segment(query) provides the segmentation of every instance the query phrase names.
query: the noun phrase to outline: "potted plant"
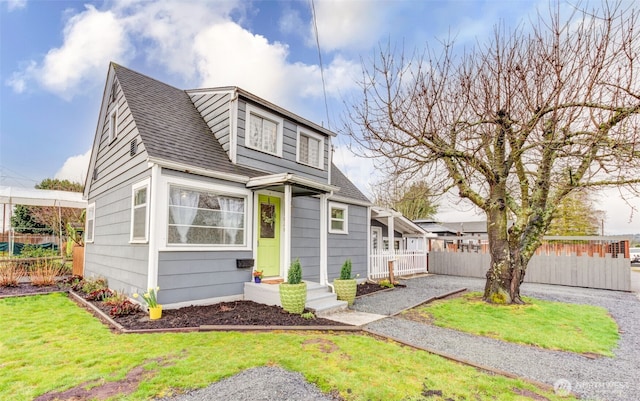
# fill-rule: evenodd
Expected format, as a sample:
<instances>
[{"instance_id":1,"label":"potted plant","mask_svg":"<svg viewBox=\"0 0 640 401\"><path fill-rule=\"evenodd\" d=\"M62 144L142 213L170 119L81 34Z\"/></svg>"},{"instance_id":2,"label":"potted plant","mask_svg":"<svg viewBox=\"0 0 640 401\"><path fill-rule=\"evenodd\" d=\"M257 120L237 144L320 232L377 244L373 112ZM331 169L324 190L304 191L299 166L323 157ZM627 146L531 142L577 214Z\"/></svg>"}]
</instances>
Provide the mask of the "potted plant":
<instances>
[{"instance_id":1,"label":"potted plant","mask_svg":"<svg viewBox=\"0 0 640 401\"><path fill-rule=\"evenodd\" d=\"M254 282L257 283L261 283L261 280L263 276L263 271L261 270L256 270L254 271L253 272Z\"/></svg>"},{"instance_id":2,"label":"potted plant","mask_svg":"<svg viewBox=\"0 0 640 401\"><path fill-rule=\"evenodd\" d=\"M306 283L302 282L302 268L299 258L291 263L287 277L287 282L280 284L279 289L281 304L283 309L291 313L300 314L304 311L307 293Z\"/></svg>"},{"instance_id":3,"label":"potted plant","mask_svg":"<svg viewBox=\"0 0 640 401\"><path fill-rule=\"evenodd\" d=\"M334 288L337 295L337 299L340 300L347 301L349 306L353 305L357 291L357 283L356 279L351 277L352 263L350 259L347 259L343 264L341 268L340 278L334 280Z\"/></svg>"},{"instance_id":4,"label":"potted plant","mask_svg":"<svg viewBox=\"0 0 640 401\"><path fill-rule=\"evenodd\" d=\"M159 290L159 287L154 288L156 289L151 288L145 293L141 295L148 307L150 320L156 320L161 318L162 314L162 305L158 304L157 299L157 294ZM140 294L134 293L133 296L134 298L138 298Z\"/></svg>"}]
</instances>

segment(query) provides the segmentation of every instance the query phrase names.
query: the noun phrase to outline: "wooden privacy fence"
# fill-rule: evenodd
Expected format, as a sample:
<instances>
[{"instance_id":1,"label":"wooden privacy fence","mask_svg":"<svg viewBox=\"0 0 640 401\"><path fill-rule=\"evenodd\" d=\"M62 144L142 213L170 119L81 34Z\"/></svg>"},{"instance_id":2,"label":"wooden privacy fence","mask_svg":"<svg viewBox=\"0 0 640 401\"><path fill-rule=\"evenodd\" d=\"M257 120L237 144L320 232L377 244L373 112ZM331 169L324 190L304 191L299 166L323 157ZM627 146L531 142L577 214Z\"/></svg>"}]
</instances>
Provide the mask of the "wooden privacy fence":
<instances>
[{"instance_id":1,"label":"wooden privacy fence","mask_svg":"<svg viewBox=\"0 0 640 401\"><path fill-rule=\"evenodd\" d=\"M369 278L373 279L388 278L389 274L388 263L393 260L393 271L395 276L403 276L427 272L427 255L426 251L414 250L396 250L393 254L387 250L375 250L371 252L370 261L370 269Z\"/></svg>"},{"instance_id":2,"label":"wooden privacy fence","mask_svg":"<svg viewBox=\"0 0 640 401\"><path fill-rule=\"evenodd\" d=\"M617 237L545 237L545 242L528 264L524 282L551 284L617 290L630 291L631 276L628 240ZM484 278L490 265L490 257L487 244L479 241L479 237L451 237L464 242L442 242L433 246L428 256L430 273ZM449 241L438 238L437 240Z\"/></svg>"},{"instance_id":3,"label":"wooden privacy fence","mask_svg":"<svg viewBox=\"0 0 640 401\"><path fill-rule=\"evenodd\" d=\"M73 261L72 268L72 275L83 276L84 274L84 247L78 246L73 247L72 260Z\"/></svg>"}]
</instances>

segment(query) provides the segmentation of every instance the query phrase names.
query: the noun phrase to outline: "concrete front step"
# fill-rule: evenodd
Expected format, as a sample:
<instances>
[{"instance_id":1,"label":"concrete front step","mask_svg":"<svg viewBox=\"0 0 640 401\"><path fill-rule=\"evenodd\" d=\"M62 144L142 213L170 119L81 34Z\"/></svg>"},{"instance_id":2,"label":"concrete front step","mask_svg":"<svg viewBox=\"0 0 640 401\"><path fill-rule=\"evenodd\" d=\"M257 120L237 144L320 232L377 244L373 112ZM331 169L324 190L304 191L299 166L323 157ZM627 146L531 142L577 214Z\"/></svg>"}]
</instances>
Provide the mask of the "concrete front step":
<instances>
[{"instance_id":1,"label":"concrete front step","mask_svg":"<svg viewBox=\"0 0 640 401\"><path fill-rule=\"evenodd\" d=\"M343 301L338 301L336 294L330 292L329 287L313 282L307 282L307 300L305 305L307 309L311 310L318 316L322 316L347 309L347 302ZM267 284L263 283L257 284L253 282L244 282L244 299L264 304L281 306L279 294L279 284Z\"/></svg>"}]
</instances>

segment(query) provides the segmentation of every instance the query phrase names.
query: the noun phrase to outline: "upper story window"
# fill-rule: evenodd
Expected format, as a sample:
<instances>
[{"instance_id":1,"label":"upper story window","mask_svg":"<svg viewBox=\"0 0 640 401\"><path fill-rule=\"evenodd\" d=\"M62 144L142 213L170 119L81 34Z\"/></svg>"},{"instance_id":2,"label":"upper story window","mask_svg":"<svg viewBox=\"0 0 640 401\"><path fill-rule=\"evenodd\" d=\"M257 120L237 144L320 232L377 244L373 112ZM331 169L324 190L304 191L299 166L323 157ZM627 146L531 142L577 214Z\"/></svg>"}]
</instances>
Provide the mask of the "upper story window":
<instances>
[{"instance_id":1,"label":"upper story window","mask_svg":"<svg viewBox=\"0 0 640 401\"><path fill-rule=\"evenodd\" d=\"M312 166L316 168L323 169L324 165L324 137L320 135L309 132L299 130L298 131L298 162L304 164Z\"/></svg>"},{"instance_id":2,"label":"upper story window","mask_svg":"<svg viewBox=\"0 0 640 401\"><path fill-rule=\"evenodd\" d=\"M117 105L112 111L109 116L109 143L111 143L116 139L117 135L117 126L118 120Z\"/></svg>"},{"instance_id":3,"label":"upper story window","mask_svg":"<svg viewBox=\"0 0 640 401\"><path fill-rule=\"evenodd\" d=\"M148 211L149 185L150 179L145 180L132 186L132 204L131 227L131 242L141 242L146 243L148 240L148 234L149 216Z\"/></svg>"},{"instance_id":4,"label":"upper story window","mask_svg":"<svg viewBox=\"0 0 640 401\"><path fill-rule=\"evenodd\" d=\"M265 111L258 109L247 104L246 117L246 122L245 143L247 147L278 156L282 157L283 127L283 119Z\"/></svg>"},{"instance_id":5,"label":"upper story window","mask_svg":"<svg viewBox=\"0 0 640 401\"><path fill-rule=\"evenodd\" d=\"M348 234L348 206L343 204L331 203L329 204L330 212L329 232L337 234Z\"/></svg>"}]
</instances>

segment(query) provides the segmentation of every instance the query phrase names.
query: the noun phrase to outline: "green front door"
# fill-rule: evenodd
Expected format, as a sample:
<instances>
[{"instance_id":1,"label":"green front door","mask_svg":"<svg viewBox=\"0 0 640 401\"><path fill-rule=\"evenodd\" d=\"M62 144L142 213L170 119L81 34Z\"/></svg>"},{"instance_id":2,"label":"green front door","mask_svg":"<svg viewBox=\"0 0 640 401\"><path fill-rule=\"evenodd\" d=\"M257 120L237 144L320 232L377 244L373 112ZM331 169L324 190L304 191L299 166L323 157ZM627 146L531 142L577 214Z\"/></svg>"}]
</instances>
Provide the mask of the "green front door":
<instances>
[{"instance_id":1,"label":"green front door","mask_svg":"<svg viewBox=\"0 0 640 401\"><path fill-rule=\"evenodd\" d=\"M280 229L281 199L278 197L260 194L258 197L258 211L257 226L258 240L257 263L257 270L262 270L265 276L280 276Z\"/></svg>"}]
</instances>

